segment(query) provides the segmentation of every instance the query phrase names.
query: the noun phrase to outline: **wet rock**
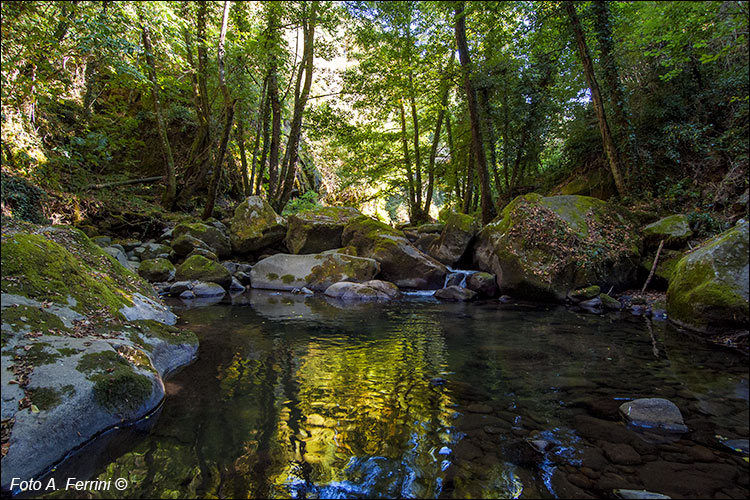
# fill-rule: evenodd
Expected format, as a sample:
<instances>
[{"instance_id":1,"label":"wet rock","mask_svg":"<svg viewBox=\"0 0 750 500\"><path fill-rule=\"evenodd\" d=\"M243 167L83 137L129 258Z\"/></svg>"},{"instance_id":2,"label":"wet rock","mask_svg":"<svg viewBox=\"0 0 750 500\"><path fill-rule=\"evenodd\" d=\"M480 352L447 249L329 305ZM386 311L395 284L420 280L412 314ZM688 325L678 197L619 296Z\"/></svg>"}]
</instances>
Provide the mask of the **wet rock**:
<instances>
[{"instance_id":1,"label":"wet rock","mask_svg":"<svg viewBox=\"0 0 750 500\"><path fill-rule=\"evenodd\" d=\"M570 498L583 499L596 498L578 487L572 484L568 479L567 475L557 468L552 475L551 484L556 494L560 498Z\"/></svg>"},{"instance_id":2,"label":"wet rock","mask_svg":"<svg viewBox=\"0 0 750 500\"><path fill-rule=\"evenodd\" d=\"M238 271L234 273L234 277L243 285L248 287L251 283L250 275L246 273L241 271Z\"/></svg>"},{"instance_id":3,"label":"wet rock","mask_svg":"<svg viewBox=\"0 0 750 500\"><path fill-rule=\"evenodd\" d=\"M168 256L172 250L172 248L166 245L155 243L144 243L141 247L136 247L133 251L135 256L139 257L141 260L152 259L162 257L165 255Z\"/></svg>"},{"instance_id":4,"label":"wet rock","mask_svg":"<svg viewBox=\"0 0 750 500\"><path fill-rule=\"evenodd\" d=\"M191 290L194 297L198 298L202 298L222 296L226 294L224 287L212 282L208 282L198 281L193 283L192 290ZM185 298L181 293L180 295L181 298Z\"/></svg>"},{"instance_id":5,"label":"wet rock","mask_svg":"<svg viewBox=\"0 0 750 500\"><path fill-rule=\"evenodd\" d=\"M579 306L586 309L599 311L602 307L602 303L601 299L597 295L597 297L579 302Z\"/></svg>"},{"instance_id":6,"label":"wet rock","mask_svg":"<svg viewBox=\"0 0 750 500\"><path fill-rule=\"evenodd\" d=\"M488 414L492 413L492 407L485 404L475 403L467 406L466 410L473 413Z\"/></svg>"},{"instance_id":7,"label":"wet rock","mask_svg":"<svg viewBox=\"0 0 750 500\"><path fill-rule=\"evenodd\" d=\"M725 446L731 449L736 452L746 456L750 453L750 441L746 439L730 439L726 440L722 440L721 443Z\"/></svg>"},{"instance_id":8,"label":"wet rock","mask_svg":"<svg viewBox=\"0 0 750 500\"><path fill-rule=\"evenodd\" d=\"M620 413L629 424L639 427L650 429L656 429L672 433L681 433L688 432L688 428L684 424L682 415L678 407L670 401L662 398L644 398L634 400L621 405L619 409Z\"/></svg>"},{"instance_id":9,"label":"wet rock","mask_svg":"<svg viewBox=\"0 0 750 500\"><path fill-rule=\"evenodd\" d=\"M337 253L323 253L302 255L284 254L277 254L259 261L250 271L251 284L253 288L284 290L306 287L314 291L324 291L335 283L346 281L359 283L373 279L378 273L380 268L377 262L372 259Z\"/></svg>"},{"instance_id":10,"label":"wet rock","mask_svg":"<svg viewBox=\"0 0 750 500\"><path fill-rule=\"evenodd\" d=\"M613 298L608 294L602 293L599 297L601 301L602 305L605 309L618 310L622 308L622 304L617 300Z\"/></svg>"},{"instance_id":11,"label":"wet rock","mask_svg":"<svg viewBox=\"0 0 750 500\"><path fill-rule=\"evenodd\" d=\"M680 260L676 266L667 293L667 310L670 320L683 327L704 332L719 331L729 328L746 330L749 321L750 275L750 224L745 222L709 240Z\"/></svg>"},{"instance_id":12,"label":"wet rock","mask_svg":"<svg viewBox=\"0 0 750 500\"><path fill-rule=\"evenodd\" d=\"M440 238L439 234L427 233L418 236L413 242L414 246L424 253L428 253L431 246ZM407 235L406 231L404 234Z\"/></svg>"},{"instance_id":13,"label":"wet rock","mask_svg":"<svg viewBox=\"0 0 750 500\"><path fill-rule=\"evenodd\" d=\"M192 283L189 281L179 281L172 284L169 289L169 294L173 296L180 295L184 291L192 289Z\"/></svg>"},{"instance_id":14,"label":"wet rock","mask_svg":"<svg viewBox=\"0 0 750 500\"><path fill-rule=\"evenodd\" d=\"M229 287L229 291L234 291L232 292L240 291L244 291L246 287L242 285L237 278L233 277L231 283Z\"/></svg>"},{"instance_id":15,"label":"wet rock","mask_svg":"<svg viewBox=\"0 0 750 500\"><path fill-rule=\"evenodd\" d=\"M112 240L109 236L99 235L101 236L95 236L91 238L91 241L95 244L102 248L106 247L110 245Z\"/></svg>"},{"instance_id":16,"label":"wet rock","mask_svg":"<svg viewBox=\"0 0 750 500\"><path fill-rule=\"evenodd\" d=\"M191 290L185 290L178 294L179 298L188 300L196 298L196 297L195 293ZM223 293L223 288L222 291Z\"/></svg>"},{"instance_id":17,"label":"wet rock","mask_svg":"<svg viewBox=\"0 0 750 500\"><path fill-rule=\"evenodd\" d=\"M484 297L494 297L497 293L497 284L495 275L485 272L477 272L469 275L466 280L466 287Z\"/></svg>"},{"instance_id":18,"label":"wet rock","mask_svg":"<svg viewBox=\"0 0 750 500\"><path fill-rule=\"evenodd\" d=\"M231 273L229 274L235 274L238 270L239 264L235 262L228 261L224 261L220 263Z\"/></svg>"},{"instance_id":19,"label":"wet rock","mask_svg":"<svg viewBox=\"0 0 750 500\"><path fill-rule=\"evenodd\" d=\"M600 293L600 287L596 285L594 285L579 289L570 291L567 296L571 301L575 302L579 302L588 300L596 298Z\"/></svg>"},{"instance_id":20,"label":"wet rock","mask_svg":"<svg viewBox=\"0 0 750 500\"><path fill-rule=\"evenodd\" d=\"M449 287L437 290L434 294L435 297L443 300L458 301L470 301L476 298L477 293L472 290L454 285L449 286Z\"/></svg>"},{"instance_id":21,"label":"wet rock","mask_svg":"<svg viewBox=\"0 0 750 500\"><path fill-rule=\"evenodd\" d=\"M685 464L658 460L644 464L639 470L639 476L647 490L658 491L669 496L681 498L712 498L715 492L733 483L737 475L737 467L726 464L705 464L701 463Z\"/></svg>"},{"instance_id":22,"label":"wet rock","mask_svg":"<svg viewBox=\"0 0 750 500\"><path fill-rule=\"evenodd\" d=\"M363 215L357 209L349 207L319 207L290 215L287 219L287 230L284 242L291 254L308 254L321 252L342 247L342 234L345 226L352 220Z\"/></svg>"},{"instance_id":23,"label":"wet rock","mask_svg":"<svg viewBox=\"0 0 750 500\"><path fill-rule=\"evenodd\" d=\"M368 286L377 290L383 293L392 299L400 297L400 292L397 286L391 282L380 280L369 280L362 283L363 285Z\"/></svg>"},{"instance_id":24,"label":"wet rock","mask_svg":"<svg viewBox=\"0 0 750 500\"><path fill-rule=\"evenodd\" d=\"M672 497L658 493L648 491L644 490L622 489L616 489L612 492L619 498L630 500L654 500L671 499Z\"/></svg>"},{"instance_id":25,"label":"wet rock","mask_svg":"<svg viewBox=\"0 0 750 500\"><path fill-rule=\"evenodd\" d=\"M592 439L596 439L613 443L630 443L634 438L633 434L624 427L621 422L615 422L599 419L586 415L577 415L575 418L575 428L579 435Z\"/></svg>"},{"instance_id":26,"label":"wet rock","mask_svg":"<svg viewBox=\"0 0 750 500\"><path fill-rule=\"evenodd\" d=\"M511 439L502 445L502 453L506 460L516 465L523 467L534 468L538 466L542 459L542 457L538 451L533 448L523 439Z\"/></svg>"},{"instance_id":27,"label":"wet rock","mask_svg":"<svg viewBox=\"0 0 750 500\"><path fill-rule=\"evenodd\" d=\"M610 461L616 464L623 465L636 465L641 463L642 459L632 446L625 444L605 443L602 445L605 454Z\"/></svg>"},{"instance_id":28,"label":"wet rock","mask_svg":"<svg viewBox=\"0 0 750 500\"><path fill-rule=\"evenodd\" d=\"M122 247L118 248L112 246L108 246L101 249L113 257L123 266L127 269L132 269L131 263L129 262L125 253L122 249Z\"/></svg>"},{"instance_id":29,"label":"wet rock","mask_svg":"<svg viewBox=\"0 0 750 500\"><path fill-rule=\"evenodd\" d=\"M347 282L341 282L333 284L324 291L325 295L334 298L345 300L391 300L390 296L372 287L357 283Z\"/></svg>"}]
</instances>

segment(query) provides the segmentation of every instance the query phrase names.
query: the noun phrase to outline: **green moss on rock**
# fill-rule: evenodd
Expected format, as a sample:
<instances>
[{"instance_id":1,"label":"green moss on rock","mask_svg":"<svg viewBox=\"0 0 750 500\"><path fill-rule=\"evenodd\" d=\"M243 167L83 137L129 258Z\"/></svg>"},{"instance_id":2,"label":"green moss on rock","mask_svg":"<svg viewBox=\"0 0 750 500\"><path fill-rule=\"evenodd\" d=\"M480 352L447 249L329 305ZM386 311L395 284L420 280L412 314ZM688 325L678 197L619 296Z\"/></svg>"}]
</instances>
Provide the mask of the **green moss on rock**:
<instances>
[{"instance_id":1,"label":"green moss on rock","mask_svg":"<svg viewBox=\"0 0 750 500\"><path fill-rule=\"evenodd\" d=\"M701 331L712 331L724 328L747 328L749 315L748 293L749 265L748 223L745 222L709 240L681 259L676 266L667 293L667 311L670 319L682 326Z\"/></svg>"},{"instance_id":2,"label":"green moss on rock","mask_svg":"<svg viewBox=\"0 0 750 500\"><path fill-rule=\"evenodd\" d=\"M62 393L54 388L40 387L31 391L31 395L30 397L32 404L36 405L39 410L49 410L59 405L62 401Z\"/></svg>"},{"instance_id":3,"label":"green moss on rock","mask_svg":"<svg viewBox=\"0 0 750 500\"><path fill-rule=\"evenodd\" d=\"M167 281L175 277L176 268L169 260L161 258L157 258L155 259L149 259L141 261L138 270L138 274L145 279L154 282Z\"/></svg>"},{"instance_id":4,"label":"green moss on rock","mask_svg":"<svg viewBox=\"0 0 750 500\"><path fill-rule=\"evenodd\" d=\"M198 339L192 331L172 326L162 324L153 320L143 320L135 322L138 327L145 335L155 337L165 341L171 344L198 344Z\"/></svg>"},{"instance_id":5,"label":"green moss on rock","mask_svg":"<svg viewBox=\"0 0 750 500\"><path fill-rule=\"evenodd\" d=\"M95 401L105 409L115 412L131 412L136 410L147 401L153 390L153 385L150 378L135 371L130 363L117 353L112 351L106 351L95 353L89 353L82 356L77 366L78 370L86 374L87 378L95 384L93 389Z\"/></svg>"},{"instance_id":6,"label":"green moss on rock","mask_svg":"<svg viewBox=\"0 0 750 500\"><path fill-rule=\"evenodd\" d=\"M232 277L228 270L222 265L216 262L199 255L193 255L184 261L181 265L177 267L175 279L179 281L184 281L197 280L217 283L226 289L230 286Z\"/></svg>"},{"instance_id":7,"label":"green moss on rock","mask_svg":"<svg viewBox=\"0 0 750 500\"><path fill-rule=\"evenodd\" d=\"M656 248L661 240L664 240L664 245L668 247L680 247L693 235L687 215L677 214L662 219L646 226L643 230L644 241L648 248Z\"/></svg>"}]
</instances>

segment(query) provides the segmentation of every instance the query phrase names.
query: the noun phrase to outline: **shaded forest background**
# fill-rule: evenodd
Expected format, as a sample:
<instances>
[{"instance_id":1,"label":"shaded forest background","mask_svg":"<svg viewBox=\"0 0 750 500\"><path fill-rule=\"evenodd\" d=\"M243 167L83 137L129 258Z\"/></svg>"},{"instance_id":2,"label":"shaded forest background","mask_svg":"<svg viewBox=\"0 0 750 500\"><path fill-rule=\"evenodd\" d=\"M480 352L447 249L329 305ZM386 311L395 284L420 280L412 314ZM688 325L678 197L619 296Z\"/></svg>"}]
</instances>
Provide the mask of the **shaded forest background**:
<instances>
[{"instance_id":1,"label":"shaded forest background","mask_svg":"<svg viewBox=\"0 0 750 500\"><path fill-rule=\"evenodd\" d=\"M315 204L352 205L389 223L416 223L445 218L452 210L476 214L486 222L516 195L533 191L548 194L581 194L616 200L654 220L659 213L686 212L699 233L714 234L748 213L748 2L32 2L2 2L2 213L34 221L80 224L111 215L135 212L165 219L185 215L223 218L242 197L258 193L286 214Z\"/></svg>"}]
</instances>

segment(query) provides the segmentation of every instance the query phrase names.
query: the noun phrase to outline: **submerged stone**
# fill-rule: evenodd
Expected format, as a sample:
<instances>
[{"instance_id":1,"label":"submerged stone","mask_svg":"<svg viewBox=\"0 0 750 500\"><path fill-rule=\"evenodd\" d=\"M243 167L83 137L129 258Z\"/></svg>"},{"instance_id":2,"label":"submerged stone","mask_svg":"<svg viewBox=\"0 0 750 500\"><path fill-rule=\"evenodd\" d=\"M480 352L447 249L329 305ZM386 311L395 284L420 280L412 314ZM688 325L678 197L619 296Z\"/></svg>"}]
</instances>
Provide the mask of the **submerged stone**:
<instances>
[{"instance_id":1,"label":"submerged stone","mask_svg":"<svg viewBox=\"0 0 750 500\"><path fill-rule=\"evenodd\" d=\"M669 400L661 398L641 398L622 404L619 408L619 412L627 422L637 427L649 429L655 429L672 433L683 433L688 432L687 426L685 426L682 415L678 407Z\"/></svg>"}]
</instances>

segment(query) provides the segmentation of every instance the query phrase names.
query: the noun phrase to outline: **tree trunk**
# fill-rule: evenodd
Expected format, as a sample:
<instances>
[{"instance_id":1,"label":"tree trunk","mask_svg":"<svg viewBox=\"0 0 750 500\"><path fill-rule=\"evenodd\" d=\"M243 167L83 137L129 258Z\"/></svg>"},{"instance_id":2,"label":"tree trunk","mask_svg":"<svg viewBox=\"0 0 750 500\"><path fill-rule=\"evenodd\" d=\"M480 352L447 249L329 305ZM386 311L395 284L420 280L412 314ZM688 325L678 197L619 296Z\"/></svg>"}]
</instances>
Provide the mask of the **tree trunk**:
<instances>
[{"instance_id":1,"label":"tree trunk","mask_svg":"<svg viewBox=\"0 0 750 500\"><path fill-rule=\"evenodd\" d=\"M172 210L176 196L176 181L174 161L168 138L166 127L162 111L159 93L159 85L157 79L156 68L151 41L150 32L140 9L139 14L142 30L142 36L146 58L153 87L154 106L157 119L157 126L165 162L165 171L166 185L164 193L162 197L162 204L166 210Z\"/></svg>"},{"instance_id":2,"label":"tree trunk","mask_svg":"<svg viewBox=\"0 0 750 500\"><path fill-rule=\"evenodd\" d=\"M234 110L236 101L232 101L226 84L225 76L224 59L225 51L224 46L227 28L229 7L229 0L225 0L224 5L222 23L218 48L217 55L219 79L219 85L223 95L225 111L225 124L224 131L221 142L209 188L208 198L202 215L202 219L208 219L212 215L222 171L222 166L227 147L232 125Z\"/></svg>"},{"instance_id":3,"label":"tree trunk","mask_svg":"<svg viewBox=\"0 0 750 500\"><path fill-rule=\"evenodd\" d=\"M237 145L240 153L241 169L243 192L243 196L245 197L249 196L252 183L248 169L247 154L246 156L244 137L245 133L242 119L237 120L236 135Z\"/></svg>"},{"instance_id":4,"label":"tree trunk","mask_svg":"<svg viewBox=\"0 0 750 500\"><path fill-rule=\"evenodd\" d=\"M595 77L593 63L586 44L585 37L576 12L573 2L565 2L565 8L568 14L584 69L584 75L591 92L594 108L596 113L605 151L619 196L624 196L627 192L623 177L617 150L614 143L607 120L602 97Z\"/></svg>"},{"instance_id":5,"label":"tree trunk","mask_svg":"<svg viewBox=\"0 0 750 500\"><path fill-rule=\"evenodd\" d=\"M258 152L263 131L266 129L264 127L267 122L267 91L268 79L267 76L264 80L262 90L261 97L256 124L256 133L253 146L252 159L252 170L250 180L250 188L247 195L257 194L257 190L255 189L258 158Z\"/></svg>"},{"instance_id":6,"label":"tree trunk","mask_svg":"<svg viewBox=\"0 0 750 500\"><path fill-rule=\"evenodd\" d=\"M413 126L413 139L415 154L415 188L415 208L417 209L415 214L416 222L423 222L424 217L421 212L422 198L421 160L419 144L419 132L418 119L414 93L412 73L410 69L409 73L410 97L410 104Z\"/></svg>"},{"instance_id":7,"label":"tree trunk","mask_svg":"<svg viewBox=\"0 0 750 500\"><path fill-rule=\"evenodd\" d=\"M474 174L475 176L474 167L475 163L474 154L474 148L470 146L467 150L466 173L466 185L463 191L464 203L463 212L468 214L471 210L472 204L472 200L474 193Z\"/></svg>"},{"instance_id":8,"label":"tree trunk","mask_svg":"<svg viewBox=\"0 0 750 500\"><path fill-rule=\"evenodd\" d=\"M505 80L503 88L503 117L504 121L503 128L503 158L504 180L505 190L508 191L509 189L508 170L509 166L509 151L510 147L509 140L509 127L508 104L507 80Z\"/></svg>"},{"instance_id":9,"label":"tree trunk","mask_svg":"<svg viewBox=\"0 0 750 500\"><path fill-rule=\"evenodd\" d=\"M262 152L258 170L258 176L256 180L256 194L261 196L261 190L265 172L266 164L270 147L271 121L271 104L267 90L265 107L263 113L263 127ZM269 74L269 88L270 86L270 72ZM267 194L271 191L267 190Z\"/></svg>"},{"instance_id":10,"label":"tree trunk","mask_svg":"<svg viewBox=\"0 0 750 500\"><path fill-rule=\"evenodd\" d=\"M402 143L404 154L404 159L408 181L408 186L409 208L410 220L416 216L414 209L416 205L415 199L413 175L411 165L411 161L409 153L407 133L403 100L399 100L400 106L400 114L402 134Z\"/></svg>"},{"instance_id":11,"label":"tree trunk","mask_svg":"<svg viewBox=\"0 0 750 500\"><path fill-rule=\"evenodd\" d=\"M471 80L470 60L466 38L465 24L464 1L458 1L455 7L455 32L460 61L463 69L464 77L464 84L470 116L472 143L472 148L478 172L481 195L481 216L482 224L488 224L494 217L495 213L489 183L489 178L485 153L480 126L480 119L478 109L476 93Z\"/></svg>"},{"instance_id":12,"label":"tree trunk","mask_svg":"<svg viewBox=\"0 0 750 500\"><path fill-rule=\"evenodd\" d=\"M264 5L267 9L269 38L271 41L269 51L269 98L271 106L272 116L272 125L269 156L269 179L268 194L269 198L275 193L277 186L281 132L281 105L279 97L278 78L278 58L276 53L281 43L279 14L276 6L272 1Z\"/></svg>"},{"instance_id":13,"label":"tree trunk","mask_svg":"<svg viewBox=\"0 0 750 500\"><path fill-rule=\"evenodd\" d=\"M619 130L619 144L621 157L626 159L623 166L626 172L632 174L640 171L640 164L638 150L638 143L634 128L629 118L629 112L626 94L620 79L617 64L615 59L608 1L598 0L591 4L595 14L595 23L597 38L601 54L600 59L602 63L604 78L611 98L610 100L616 125Z\"/></svg>"},{"instance_id":14,"label":"tree trunk","mask_svg":"<svg viewBox=\"0 0 750 500\"><path fill-rule=\"evenodd\" d=\"M488 91L486 87L481 87L478 92L480 111L480 116L482 117L483 127L487 134L487 148L490 155L489 162L493 177L496 189L499 192L501 188L497 167L496 150L496 144L494 126L491 117L491 105L489 99Z\"/></svg>"},{"instance_id":15,"label":"tree trunk","mask_svg":"<svg viewBox=\"0 0 750 500\"><path fill-rule=\"evenodd\" d=\"M447 75L450 71L455 57L455 52L452 52L450 60L446 69L446 74L443 75L441 85L442 89L440 106L428 163L428 181L427 192L425 198L425 202L423 211L425 215L429 215L429 211L432 201L434 186L434 169L439 142L443 119L446 112L448 101L448 96L450 88Z\"/></svg>"},{"instance_id":16,"label":"tree trunk","mask_svg":"<svg viewBox=\"0 0 750 500\"><path fill-rule=\"evenodd\" d=\"M278 190L277 210L281 211L290 198L296 174L299 155L299 147L304 109L308 98L312 81L314 54L314 38L316 23L316 11L318 4L317 0L310 3L309 18L304 29L305 35L304 39L303 60L300 67L300 73L304 66L305 80L301 91L296 99L290 133L284 160L284 176Z\"/></svg>"}]
</instances>

